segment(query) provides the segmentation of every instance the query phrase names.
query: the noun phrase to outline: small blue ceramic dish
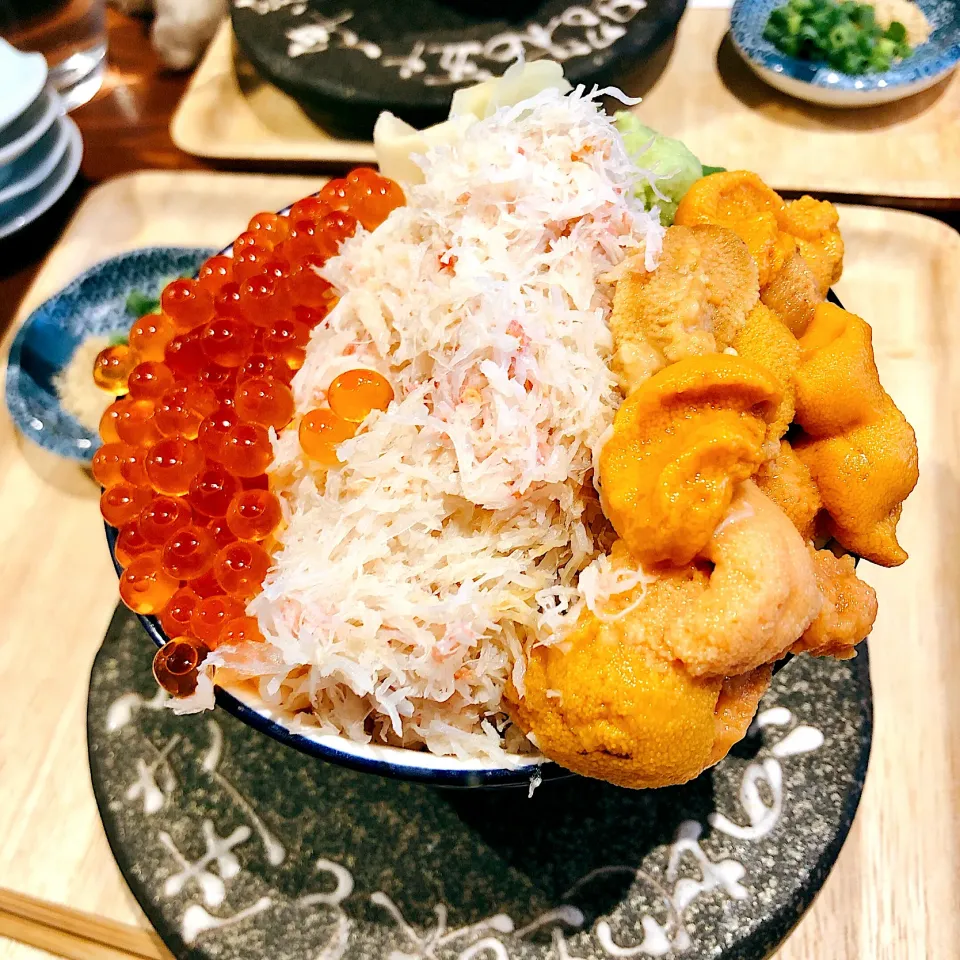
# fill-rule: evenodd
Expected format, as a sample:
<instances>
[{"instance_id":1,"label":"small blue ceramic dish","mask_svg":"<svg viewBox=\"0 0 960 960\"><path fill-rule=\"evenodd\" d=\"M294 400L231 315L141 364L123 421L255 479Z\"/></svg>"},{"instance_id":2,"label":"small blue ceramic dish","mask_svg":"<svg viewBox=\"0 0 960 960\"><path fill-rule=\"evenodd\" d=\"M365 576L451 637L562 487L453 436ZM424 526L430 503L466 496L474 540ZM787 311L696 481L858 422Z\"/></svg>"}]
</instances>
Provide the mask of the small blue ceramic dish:
<instances>
[{"instance_id":1,"label":"small blue ceramic dish","mask_svg":"<svg viewBox=\"0 0 960 960\"><path fill-rule=\"evenodd\" d=\"M202 261L214 251L206 249L175 247L133 250L101 262L83 273L59 293L38 307L26 320L15 337L8 356L5 393L7 406L14 423L25 436L58 455L85 463L90 462L100 442L98 437L87 430L61 406L51 379L68 363L75 349L89 336L104 336L126 332L134 319L126 310L126 298L135 290L154 298L171 277L194 273Z\"/></svg>"},{"instance_id":2,"label":"small blue ceramic dish","mask_svg":"<svg viewBox=\"0 0 960 960\"><path fill-rule=\"evenodd\" d=\"M771 11L784 4L785 0L736 0L731 13L731 35L734 45L749 67L763 80L775 88L796 98L828 107L867 107L900 100L928 89L951 73L960 62L960 5L954 0L916 0L934 29L929 40L915 49L914 53L888 71L857 76L840 73L828 65L802 60L783 54L771 43L763 38L763 32Z\"/></svg>"}]
</instances>

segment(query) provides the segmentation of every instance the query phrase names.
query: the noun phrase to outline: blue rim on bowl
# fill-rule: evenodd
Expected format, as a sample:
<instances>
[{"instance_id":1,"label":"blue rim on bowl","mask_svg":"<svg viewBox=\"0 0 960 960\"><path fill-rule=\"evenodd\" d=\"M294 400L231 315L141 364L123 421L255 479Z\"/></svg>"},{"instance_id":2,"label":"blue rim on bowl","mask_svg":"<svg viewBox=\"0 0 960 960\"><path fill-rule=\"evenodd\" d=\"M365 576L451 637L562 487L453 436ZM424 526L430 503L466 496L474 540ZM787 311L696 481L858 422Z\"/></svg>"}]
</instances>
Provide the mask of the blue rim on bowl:
<instances>
[{"instance_id":1,"label":"blue rim on bowl","mask_svg":"<svg viewBox=\"0 0 960 960\"><path fill-rule=\"evenodd\" d=\"M732 8L730 34L735 47L751 69L772 86L792 96L826 106L841 107L860 107L892 102L923 91L938 83L960 63L960 5L953 0L916 0L933 27L929 41L915 49L913 54L887 71L856 76L841 73L826 64L801 60L782 53L762 35L770 13L787 0L736 0Z\"/></svg>"},{"instance_id":2,"label":"blue rim on bowl","mask_svg":"<svg viewBox=\"0 0 960 960\"><path fill-rule=\"evenodd\" d=\"M7 359L5 397L11 418L22 434L53 453L88 464L100 444L99 438L85 428L61 406L51 379L68 363L76 348L90 335L102 336L129 329L132 319L126 311L125 300L132 290L139 290L149 296L157 296L166 279L184 273L192 273L211 251L207 249L178 247L157 247L135 250L100 262L87 270L32 312L16 334Z\"/></svg>"}]
</instances>

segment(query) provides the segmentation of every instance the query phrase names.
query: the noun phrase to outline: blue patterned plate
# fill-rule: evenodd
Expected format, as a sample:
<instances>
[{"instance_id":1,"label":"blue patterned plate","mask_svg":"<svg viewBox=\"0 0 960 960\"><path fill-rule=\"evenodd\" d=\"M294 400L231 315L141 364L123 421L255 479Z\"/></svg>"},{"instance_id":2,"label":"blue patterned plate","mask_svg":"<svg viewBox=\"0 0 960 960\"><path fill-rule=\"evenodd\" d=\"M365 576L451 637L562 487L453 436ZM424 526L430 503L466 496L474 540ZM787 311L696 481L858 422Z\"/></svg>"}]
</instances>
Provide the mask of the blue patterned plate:
<instances>
[{"instance_id":1,"label":"blue patterned plate","mask_svg":"<svg viewBox=\"0 0 960 960\"><path fill-rule=\"evenodd\" d=\"M150 297L157 296L166 281L181 274L192 274L213 251L203 248L157 247L132 251L101 262L83 273L59 293L45 302L28 317L14 339L8 358L5 396L12 420L24 435L56 454L86 463L90 462L100 442L98 437L87 430L61 406L51 380L67 363L80 343L90 335L101 336L127 332L134 318L126 311L126 298L135 289Z\"/></svg>"},{"instance_id":2,"label":"blue patterned plate","mask_svg":"<svg viewBox=\"0 0 960 960\"><path fill-rule=\"evenodd\" d=\"M783 4L784 0L735 0L731 16L731 34L735 47L755 74L775 88L794 97L829 107L865 107L896 101L928 89L952 72L960 61L960 5L954 0L916 0L934 29L930 38L911 55L888 71L857 76L840 73L828 65L801 60L784 54L762 36L769 15L773 9Z\"/></svg>"}]
</instances>

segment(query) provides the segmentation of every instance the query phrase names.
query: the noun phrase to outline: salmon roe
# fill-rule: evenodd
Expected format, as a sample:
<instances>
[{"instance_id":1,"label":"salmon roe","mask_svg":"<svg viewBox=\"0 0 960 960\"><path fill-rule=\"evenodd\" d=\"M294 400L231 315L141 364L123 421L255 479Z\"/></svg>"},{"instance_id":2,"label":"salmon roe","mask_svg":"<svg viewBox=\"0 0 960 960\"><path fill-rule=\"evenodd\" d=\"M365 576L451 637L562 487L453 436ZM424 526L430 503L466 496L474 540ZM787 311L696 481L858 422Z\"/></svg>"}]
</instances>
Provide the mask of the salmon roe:
<instances>
[{"instance_id":1,"label":"salmon roe","mask_svg":"<svg viewBox=\"0 0 960 960\"><path fill-rule=\"evenodd\" d=\"M128 377L138 362L138 355L127 344L117 344L104 348L94 360L93 377L94 381L98 387L116 396L125 395L128 391Z\"/></svg>"},{"instance_id":2,"label":"salmon roe","mask_svg":"<svg viewBox=\"0 0 960 960\"><path fill-rule=\"evenodd\" d=\"M182 636L169 641L156 652L153 663L153 674L159 685L174 697L187 697L196 691L199 678L199 667L209 652L208 648L194 637Z\"/></svg>"},{"instance_id":3,"label":"salmon roe","mask_svg":"<svg viewBox=\"0 0 960 960\"><path fill-rule=\"evenodd\" d=\"M328 408L319 408L309 412L301 419L298 431L300 445L306 456L328 466L337 466L340 462L336 452L340 443L354 436L357 428L357 424L343 418Z\"/></svg>"},{"instance_id":4,"label":"salmon roe","mask_svg":"<svg viewBox=\"0 0 960 960\"><path fill-rule=\"evenodd\" d=\"M328 402L332 411L344 419L356 423L362 422L372 410L385 411L394 397L394 390L384 376L376 371L367 369L355 369L344 372L333 379L328 391Z\"/></svg>"},{"instance_id":5,"label":"salmon roe","mask_svg":"<svg viewBox=\"0 0 960 960\"><path fill-rule=\"evenodd\" d=\"M267 472L274 457L270 431L282 432L297 424L300 449L315 464L336 466L339 446L373 410L385 410L393 398L393 388L379 372L363 369L347 371L331 384L325 405L298 419L291 381L304 362L312 331L322 328L337 293L321 275L326 262L361 225L372 231L405 199L400 186L365 167L294 203L288 214L255 213L228 255L218 254L204 262L195 279L174 279L160 294L160 312L139 317L130 327L128 343L110 346L98 356L92 376L97 385L117 396L100 419L102 446L93 459L92 472L102 487L101 514L116 529L115 556L123 571L119 587L123 601L138 614L157 615L170 641L157 653L153 668L159 684L178 697L196 689L199 665L212 647L264 640L256 620L245 615L245 603L259 592L272 560L264 546L282 523L281 503L269 487Z\"/></svg>"},{"instance_id":6,"label":"salmon roe","mask_svg":"<svg viewBox=\"0 0 960 960\"><path fill-rule=\"evenodd\" d=\"M276 496L267 490L251 489L243 491L233 498L226 513L226 522L231 532L240 540L261 541L274 532L281 522L282 516L279 502Z\"/></svg>"}]
</instances>

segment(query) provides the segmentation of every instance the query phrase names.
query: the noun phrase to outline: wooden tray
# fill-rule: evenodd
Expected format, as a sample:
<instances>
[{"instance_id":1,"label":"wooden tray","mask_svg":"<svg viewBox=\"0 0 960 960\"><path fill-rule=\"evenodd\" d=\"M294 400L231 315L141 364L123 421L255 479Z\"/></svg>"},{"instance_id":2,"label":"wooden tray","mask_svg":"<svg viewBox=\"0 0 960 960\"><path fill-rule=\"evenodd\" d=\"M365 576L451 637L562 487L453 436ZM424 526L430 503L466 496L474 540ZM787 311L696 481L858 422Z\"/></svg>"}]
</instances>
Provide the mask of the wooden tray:
<instances>
[{"instance_id":1,"label":"wooden tray","mask_svg":"<svg viewBox=\"0 0 960 960\"><path fill-rule=\"evenodd\" d=\"M960 937L960 835L956 833L957 778L960 761L960 615L955 591L960 573L960 433L960 391L954 371L960 368L960 287L960 235L938 222L916 214L843 206L841 222L847 247L847 271L836 289L846 305L874 323L878 363L886 385L918 431L921 483L906 505L901 530L912 560L897 571L861 568L880 593L881 612L871 643L876 722L871 769L855 827L817 903L778 955L783 960L953 960ZM0 419L0 490L2 543L0 581L4 629L1 652L0 747L3 789L0 795L0 885L126 922L145 923L120 878L102 833L89 783L84 729L85 693L89 669L116 602L116 581L105 547L94 482L71 463L56 460L15 435L7 417ZM89 195L31 287L18 319L92 263L120 251L148 244L225 244L258 208L276 209L317 187L317 179L228 174L144 172L105 183ZM0 938L0 960L36 960L38 952Z\"/></svg>"},{"instance_id":2,"label":"wooden tray","mask_svg":"<svg viewBox=\"0 0 960 960\"><path fill-rule=\"evenodd\" d=\"M764 85L746 68L725 37L730 16L723 0L693 0L672 42L623 84L628 91L645 98L635 110L648 125L685 141L707 164L756 170L777 189L933 201L941 205L960 204L960 71L933 89L901 103L862 110L828 110L793 100ZM236 50L229 23L223 23L177 109L171 125L173 140L186 152L206 157L266 161L306 161L371 162L372 144L335 139L313 123L292 99L258 77Z\"/></svg>"},{"instance_id":3,"label":"wooden tray","mask_svg":"<svg viewBox=\"0 0 960 960\"><path fill-rule=\"evenodd\" d=\"M174 143L187 153L205 157L267 161L370 162L374 160L373 143L342 140L327 133L304 113L296 101L260 77L238 49L229 20L224 20L195 73L172 119L170 130Z\"/></svg>"}]
</instances>

